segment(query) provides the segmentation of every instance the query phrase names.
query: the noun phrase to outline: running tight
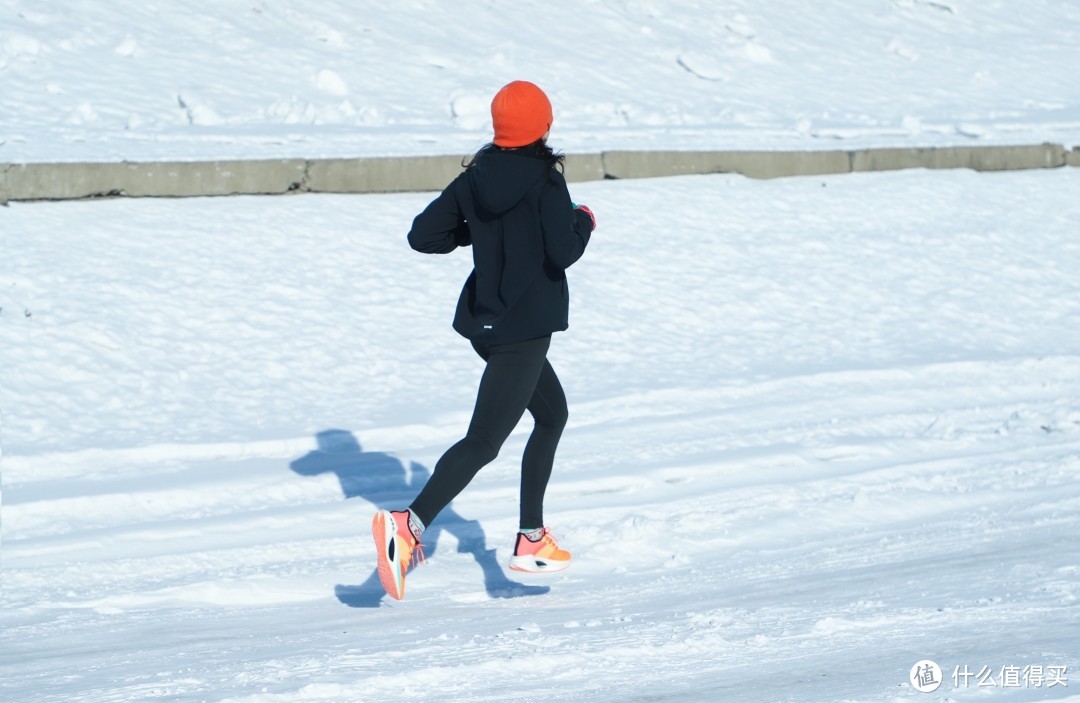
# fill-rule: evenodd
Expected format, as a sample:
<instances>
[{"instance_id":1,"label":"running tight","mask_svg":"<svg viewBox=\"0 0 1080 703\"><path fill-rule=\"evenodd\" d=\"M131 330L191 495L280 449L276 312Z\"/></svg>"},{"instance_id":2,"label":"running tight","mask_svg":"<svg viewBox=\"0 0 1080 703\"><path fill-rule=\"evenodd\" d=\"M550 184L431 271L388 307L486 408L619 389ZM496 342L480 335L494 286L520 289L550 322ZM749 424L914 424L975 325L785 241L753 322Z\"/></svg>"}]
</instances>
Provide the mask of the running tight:
<instances>
[{"instance_id":1,"label":"running tight","mask_svg":"<svg viewBox=\"0 0 1080 703\"><path fill-rule=\"evenodd\" d=\"M522 459L520 497L520 529L532 529L544 526L543 517L544 494L551 474L556 448L567 420L567 405L562 387L546 356L550 343L550 336L513 344L489 345L473 342L473 347L487 364L480 382L474 411L466 436L447 450L437 463L429 480L409 508L427 526L469 483L480 469L496 458L503 444L527 409L533 417L535 425L526 445Z\"/></svg>"}]
</instances>

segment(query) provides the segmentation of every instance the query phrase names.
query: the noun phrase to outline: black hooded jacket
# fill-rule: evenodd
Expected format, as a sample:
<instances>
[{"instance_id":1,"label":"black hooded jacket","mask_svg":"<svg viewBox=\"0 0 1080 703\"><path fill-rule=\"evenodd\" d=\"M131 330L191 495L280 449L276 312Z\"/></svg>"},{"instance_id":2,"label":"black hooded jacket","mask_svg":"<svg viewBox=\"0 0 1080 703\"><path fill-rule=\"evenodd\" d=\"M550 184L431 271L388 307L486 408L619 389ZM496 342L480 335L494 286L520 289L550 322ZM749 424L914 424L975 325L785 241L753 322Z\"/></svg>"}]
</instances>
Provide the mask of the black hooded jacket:
<instances>
[{"instance_id":1,"label":"black hooded jacket","mask_svg":"<svg viewBox=\"0 0 1080 703\"><path fill-rule=\"evenodd\" d=\"M564 270L580 258L591 236L592 220L586 213L573 209L563 175L551 166L544 156L529 149L494 149L483 152L415 219L407 238L412 248L423 253L447 254L460 246L472 246L474 267L461 292L453 325L460 334L472 340L492 344L508 344L537 338L567 329L569 296Z\"/></svg>"}]
</instances>

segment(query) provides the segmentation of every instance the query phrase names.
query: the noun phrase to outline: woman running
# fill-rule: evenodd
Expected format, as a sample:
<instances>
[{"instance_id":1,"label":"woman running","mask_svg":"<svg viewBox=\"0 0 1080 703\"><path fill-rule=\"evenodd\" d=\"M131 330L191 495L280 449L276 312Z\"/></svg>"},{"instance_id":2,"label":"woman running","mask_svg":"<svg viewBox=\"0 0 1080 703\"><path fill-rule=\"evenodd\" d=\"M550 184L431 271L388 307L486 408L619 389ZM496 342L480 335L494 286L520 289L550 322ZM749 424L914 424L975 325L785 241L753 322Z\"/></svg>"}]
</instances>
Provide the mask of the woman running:
<instances>
[{"instance_id":1,"label":"woman running","mask_svg":"<svg viewBox=\"0 0 1080 703\"><path fill-rule=\"evenodd\" d=\"M535 424L524 451L521 468L519 531L509 568L529 572L559 571L570 566L571 554L557 545L543 522L543 503L556 449L567 418L567 403L557 375L546 358L553 332L568 329L568 292L565 270L582 256L596 223L588 207L572 203L562 171L563 157L546 144L553 118L550 101L538 85L516 80L500 89L491 103L494 141L480 149L462 173L416 217L407 239L414 250L442 255L471 244L474 267L459 297L453 325L486 363L466 436L443 453L426 485L406 510L377 512L372 527L378 555L378 569L383 586L396 600L404 597L406 572L416 552L422 558L420 539L426 527L468 484L479 470L496 458L504 442L527 409Z\"/></svg>"}]
</instances>

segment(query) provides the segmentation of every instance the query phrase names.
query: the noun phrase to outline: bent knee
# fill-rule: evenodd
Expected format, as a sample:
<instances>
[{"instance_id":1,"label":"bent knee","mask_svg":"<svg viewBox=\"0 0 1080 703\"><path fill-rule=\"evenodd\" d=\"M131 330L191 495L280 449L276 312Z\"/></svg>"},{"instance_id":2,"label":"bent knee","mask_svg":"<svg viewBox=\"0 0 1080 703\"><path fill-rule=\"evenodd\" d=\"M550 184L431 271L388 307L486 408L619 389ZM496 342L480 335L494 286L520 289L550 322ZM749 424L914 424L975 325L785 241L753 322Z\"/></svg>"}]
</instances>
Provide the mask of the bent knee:
<instances>
[{"instance_id":1,"label":"bent knee","mask_svg":"<svg viewBox=\"0 0 1080 703\"><path fill-rule=\"evenodd\" d=\"M466 436L461 442L467 445L470 454L479 465L483 466L493 461L498 455L500 447L487 437L479 434L471 433Z\"/></svg>"},{"instance_id":2,"label":"bent knee","mask_svg":"<svg viewBox=\"0 0 1080 703\"><path fill-rule=\"evenodd\" d=\"M561 433L568 421L568 410L566 404L553 408L546 408L544 412L540 413L534 413L534 419L537 426L547 430Z\"/></svg>"}]
</instances>

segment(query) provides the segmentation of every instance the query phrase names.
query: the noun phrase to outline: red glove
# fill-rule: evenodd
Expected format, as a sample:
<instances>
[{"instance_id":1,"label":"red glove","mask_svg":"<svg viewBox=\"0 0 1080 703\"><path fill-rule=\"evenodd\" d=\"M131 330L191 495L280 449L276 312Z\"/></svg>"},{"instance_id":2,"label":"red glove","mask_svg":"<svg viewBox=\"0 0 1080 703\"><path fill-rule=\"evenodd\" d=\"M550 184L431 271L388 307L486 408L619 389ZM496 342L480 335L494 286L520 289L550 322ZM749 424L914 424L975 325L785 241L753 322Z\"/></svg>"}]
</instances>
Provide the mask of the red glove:
<instances>
[{"instance_id":1,"label":"red glove","mask_svg":"<svg viewBox=\"0 0 1080 703\"><path fill-rule=\"evenodd\" d=\"M580 204L572 204L575 210L581 211L588 215L591 221L592 225L592 230L596 230L596 219L594 214L591 209L584 205Z\"/></svg>"}]
</instances>

